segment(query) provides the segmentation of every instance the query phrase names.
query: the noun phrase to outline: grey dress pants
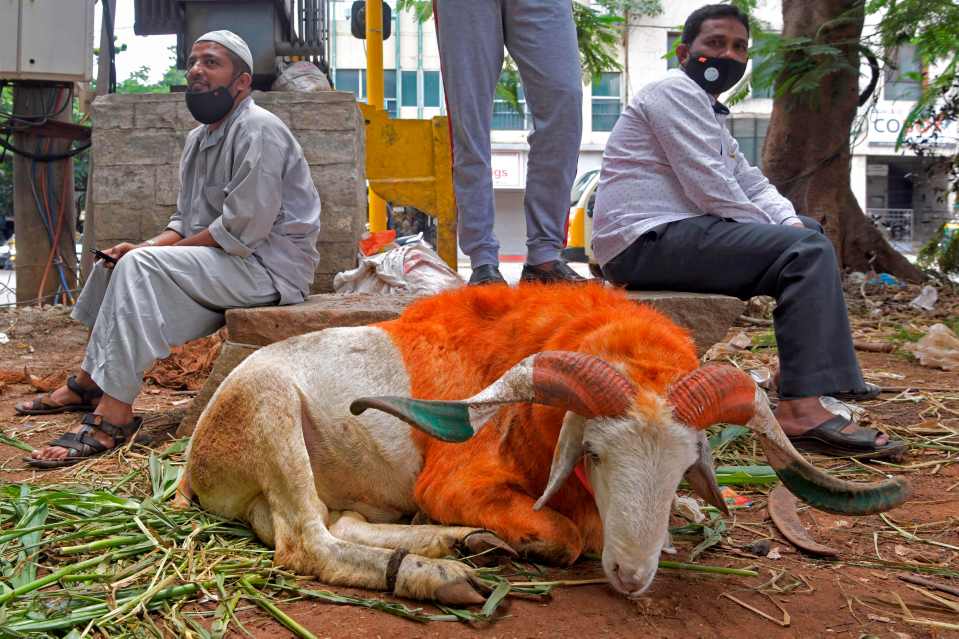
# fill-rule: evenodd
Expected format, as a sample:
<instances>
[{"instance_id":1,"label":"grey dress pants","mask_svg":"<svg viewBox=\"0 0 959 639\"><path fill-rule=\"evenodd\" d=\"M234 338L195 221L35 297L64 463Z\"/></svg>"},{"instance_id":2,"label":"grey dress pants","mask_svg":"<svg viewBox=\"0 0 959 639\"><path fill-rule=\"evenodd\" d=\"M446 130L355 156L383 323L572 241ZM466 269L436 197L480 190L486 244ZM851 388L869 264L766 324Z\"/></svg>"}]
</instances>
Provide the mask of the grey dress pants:
<instances>
[{"instance_id":1,"label":"grey dress pants","mask_svg":"<svg viewBox=\"0 0 959 639\"><path fill-rule=\"evenodd\" d=\"M795 399L846 391L864 391L865 385L855 353L834 248L815 219L799 216L806 228L758 223L740 223L708 214L659 226L646 234L602 267L604 275L611 282L642 290L671 290L730 295L744 300L761 294L775 297L774 327L780 362L780 396L784 399Z\"/></svg>"},{"instance_id":2,"label":"grey dress pants","mask_svg":"<svg viewBox=\"0 0 959 639\"><path fill-rule=\"evenodd\" d=\"M570 190L575 177L582 134L582 73L570 0L433 0L442 73L451 128L453 159L453 178L458 214L458 237L461 250L470 257L472 267L499 264L499 245L494 233L494 206L491 167L491 133L494 93L504 64L504 45L517 64L535 130L529 135L529 153L524 204L527 235L527 263L537 265L558 259L564 243Z\"/></svg>"}]
</instances>

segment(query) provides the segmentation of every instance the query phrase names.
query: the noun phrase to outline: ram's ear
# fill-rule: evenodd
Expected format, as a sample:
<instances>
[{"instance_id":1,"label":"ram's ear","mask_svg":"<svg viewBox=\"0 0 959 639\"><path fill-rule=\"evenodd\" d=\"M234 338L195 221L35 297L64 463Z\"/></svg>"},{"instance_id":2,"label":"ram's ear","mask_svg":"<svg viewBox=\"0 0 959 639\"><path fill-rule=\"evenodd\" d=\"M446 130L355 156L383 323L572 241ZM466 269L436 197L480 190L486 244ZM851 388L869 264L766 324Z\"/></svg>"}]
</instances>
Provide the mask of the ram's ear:
<instances>
[{"instance_id":1,"label":"ram's ear","mask_svg":"<svg viewBox=\"0 0 959 639\"><path fill-rule=\"evenodd\" d=\"M685 478L694 492L708 503L718 509L728 517L729 511L724 499L721 494L717 481L710 447L704 431L696 431L697 437L697 459L686 471Z\"/></svg>"},{"instance_id":2,"label":"ram's ear","mask_svg":"<svg viewBox=\"0 0 959 639\"><path fill-rule=\"evenodd\" d=\"M546 505L564 483L583 456L583 439L585 428L586 418L573 412L567 412L565 416L554 452L547 485L543 493L532 508L537 511Z\"/></svg>"}]
</instances>

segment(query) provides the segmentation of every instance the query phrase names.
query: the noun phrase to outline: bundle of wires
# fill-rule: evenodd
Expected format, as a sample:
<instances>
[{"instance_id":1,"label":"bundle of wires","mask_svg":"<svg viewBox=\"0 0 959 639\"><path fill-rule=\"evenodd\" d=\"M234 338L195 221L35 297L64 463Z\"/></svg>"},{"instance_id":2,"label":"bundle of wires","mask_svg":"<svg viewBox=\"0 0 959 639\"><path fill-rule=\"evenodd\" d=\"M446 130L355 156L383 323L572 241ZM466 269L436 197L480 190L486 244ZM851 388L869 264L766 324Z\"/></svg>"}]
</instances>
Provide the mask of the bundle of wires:
<instances>
[{"instance_id":1,"label":"bundle of wires","mask_svg":"<svg viewBox=\"0 0 959 639\"><path fill-rule=\"evenodd\" d=\"M72 236L73 226L66 224L70 171L68 166L64 166L62 173L63 178L58 201L53 174L53 162L71 162L73 156L89 147L89 144L63 153L51 153L52 141L47 138L39 138L33 151L17 148L9 143L9 136L43 124L62 113L72 105L73 96L72 87L59 88L54 95L53 104L43 114L26 116L13 113L0 112L3 124L0 128L8 136L6 141L0 140L4 155L9 150L30 160L30 186L35 205L48 239L50 249L36 297L42 303L51 296L43 294L52 271L57 283L56 291L52 295L53 301L61 303L74 303L74 291L69 284L73 276L68 276L68 270L75 270L75 264L69 266L62 253L61 242L64 232Z\"/></svg>"}]
</instances>

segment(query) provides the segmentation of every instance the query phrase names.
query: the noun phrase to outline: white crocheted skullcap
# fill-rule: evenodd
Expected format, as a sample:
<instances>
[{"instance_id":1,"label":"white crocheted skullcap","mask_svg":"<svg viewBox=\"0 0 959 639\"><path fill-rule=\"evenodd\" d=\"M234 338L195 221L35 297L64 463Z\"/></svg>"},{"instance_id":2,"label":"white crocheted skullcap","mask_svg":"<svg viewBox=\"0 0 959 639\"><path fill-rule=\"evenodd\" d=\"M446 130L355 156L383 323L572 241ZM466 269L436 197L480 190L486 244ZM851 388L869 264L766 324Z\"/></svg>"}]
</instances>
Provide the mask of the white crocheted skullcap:
<instances>
[{"instance_id":1,"label":"white crocheted skullcap","mask_svg":"<svg viewBox=\"0 0 959 639\"><path fill-rule=\"evenodd\" d=\"M251 71L253 67L253 60L251 51L246 42L238 35L228 30L216 30L207 33L199 37L195 42L208 41L214 42L223 46L235 54L248 65Z\"/></svg>"}]
</instances>

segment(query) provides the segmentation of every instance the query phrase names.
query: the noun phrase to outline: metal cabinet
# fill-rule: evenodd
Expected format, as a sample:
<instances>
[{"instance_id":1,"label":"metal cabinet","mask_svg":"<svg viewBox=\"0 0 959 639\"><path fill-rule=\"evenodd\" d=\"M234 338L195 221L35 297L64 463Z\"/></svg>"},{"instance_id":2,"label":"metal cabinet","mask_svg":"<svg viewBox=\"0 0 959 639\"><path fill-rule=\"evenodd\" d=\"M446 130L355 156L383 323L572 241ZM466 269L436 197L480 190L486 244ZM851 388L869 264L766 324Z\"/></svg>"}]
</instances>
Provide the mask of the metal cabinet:
<instances>
[{"instance_id":1,"label":"metal cabinet","mask_svg":"<svg viewBox=\"0 0 959 639\"><path fill-rule=\"evenodd\" d=\"M92 78L94 0L0 0L0 78L6 79L86 82Z\"/></svg>"}]
</instances>

